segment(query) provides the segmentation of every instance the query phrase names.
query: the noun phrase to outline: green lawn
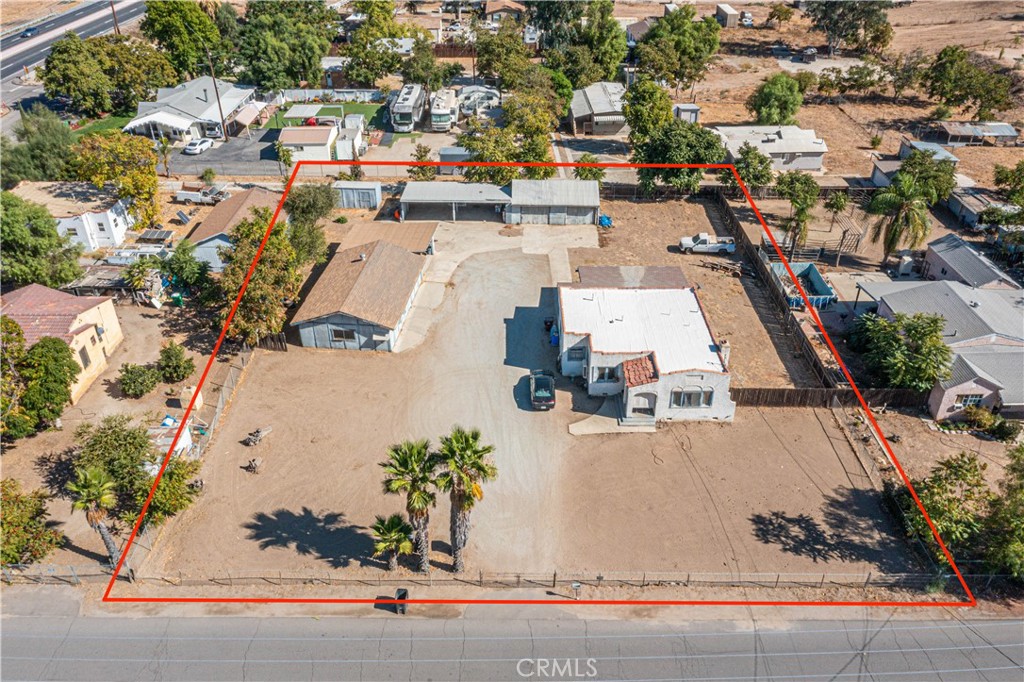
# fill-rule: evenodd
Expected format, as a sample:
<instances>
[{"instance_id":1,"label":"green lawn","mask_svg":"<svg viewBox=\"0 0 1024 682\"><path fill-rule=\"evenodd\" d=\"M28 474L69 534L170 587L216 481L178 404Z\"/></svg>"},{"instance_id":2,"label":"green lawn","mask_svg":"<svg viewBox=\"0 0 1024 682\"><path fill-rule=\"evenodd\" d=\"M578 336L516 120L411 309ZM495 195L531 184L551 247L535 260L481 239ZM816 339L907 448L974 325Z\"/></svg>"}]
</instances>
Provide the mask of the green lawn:
<instances>
[{"instance_id":1,"label":"green lawn","mask_svg":"<svg viewBox=\"0 0 1024 682\"><path fill-rule=\"evenodd\" d=\"M343 104L325 105L319 110L320 114L326 116L339 116L353 114L361 114L365 116L369 126L378 129L383 129L385 109L382 104L344 103ZM284 127L283 114L288 110L284 108L277 110L265 125L265 129L278 129Z\"/></svg>"},{"instance_id":2,"label":"green lawn","mask_svg":"<svg viewBox=\"0 0 1024 682\"><path fill-rule=\"evenodd\" d=\"M102 119L96 119L89 122L77 129L72 131L72 135L73 139L77 140L84 136L110 130L119 130L132 120L133 116L109 116Z\"/></svg>"}]
</instances>

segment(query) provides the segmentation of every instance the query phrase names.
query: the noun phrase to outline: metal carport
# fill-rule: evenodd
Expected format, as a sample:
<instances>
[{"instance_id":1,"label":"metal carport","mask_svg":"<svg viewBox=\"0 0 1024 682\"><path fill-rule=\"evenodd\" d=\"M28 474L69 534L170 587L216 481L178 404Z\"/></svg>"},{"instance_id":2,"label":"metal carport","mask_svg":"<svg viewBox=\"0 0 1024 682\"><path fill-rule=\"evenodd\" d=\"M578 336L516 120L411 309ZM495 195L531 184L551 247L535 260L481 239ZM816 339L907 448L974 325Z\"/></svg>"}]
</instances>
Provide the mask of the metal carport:
<instances>
[{"instance_id":1,"label":"metal carport","mask_svg":"<svg viewBox=\"0 0 1024 682\"><path fill-rule=\"evenodd\" d=\"M407 182L400 199L400 219L405 220L408 213L414 206L451 206L451 221L457 220L459 208L470 206L498 208L497 213L511 202L511 197L501 188L489 184L432 181L428 182Z\"/></svg>"}]
</instances>

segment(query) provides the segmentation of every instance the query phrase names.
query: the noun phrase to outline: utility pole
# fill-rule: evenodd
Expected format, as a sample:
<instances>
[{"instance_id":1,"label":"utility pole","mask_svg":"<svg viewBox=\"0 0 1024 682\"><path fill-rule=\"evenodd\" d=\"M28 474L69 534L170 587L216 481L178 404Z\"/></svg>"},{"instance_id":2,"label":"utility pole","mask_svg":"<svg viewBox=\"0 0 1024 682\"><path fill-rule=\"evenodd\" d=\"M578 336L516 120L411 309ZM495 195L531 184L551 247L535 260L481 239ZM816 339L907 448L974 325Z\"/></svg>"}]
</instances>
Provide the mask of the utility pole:
<instances>
[{"instance_id":1,"label":"utility pole","mask_svg":"<svg viewBox=\"0 0 1024 682\"><path fill-rule=\"evenodd\" d=\"M204 42L204 46L208 59L208 63L211 77L213 82L213 86L218 106L218 109L222 126L222 136L225 143L229 142L227 134L226 123L224 116L220 97L219 96L219 90L213 64L211 52Z\"/></svg>"},{"instance_id":2,"label":"utility pole","mask_svg":"<svg viewBox=\"0 0 1024 682\"><path fill-rule=\"evenodd\" d=\"M109 3L113 18L114 28L114 33L117 35L121 35L115 7L114 6L114 0L109 0Z\"/></svg>"}]
</instances>

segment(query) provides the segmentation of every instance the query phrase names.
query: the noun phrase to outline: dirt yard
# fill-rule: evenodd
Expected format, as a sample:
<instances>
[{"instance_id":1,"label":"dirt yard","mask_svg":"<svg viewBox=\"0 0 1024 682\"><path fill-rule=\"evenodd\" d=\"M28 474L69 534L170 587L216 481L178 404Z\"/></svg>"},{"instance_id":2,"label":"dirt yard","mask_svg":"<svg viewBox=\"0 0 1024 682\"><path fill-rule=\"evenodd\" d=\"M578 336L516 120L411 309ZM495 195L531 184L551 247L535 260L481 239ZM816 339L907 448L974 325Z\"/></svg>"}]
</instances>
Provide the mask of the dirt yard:
<instances>
[{"instance_id":1,"label":"dirt yard","mask_svg":"<svg viewBox=\"0 0 1024 682\"><path fill-rule=\"evenodd\" d=\"M529 410L526 376L530 369L554 367L555 355L543 330L542 319L555 311L548 258L512 248L469 257L456 271L425 342L401 354L317 351L291 347L287 353L257 352L205 460L206 489L196 506L168 526L142 574L208 576L227 570L261 572L343 570L353 576L380 576L382 563L372 557L371 524L375 515L401 511L403 501L380 493L380 463L389 444L408 438L437 438L456 423L481 428L486 441L494 444L499 479L485 487L485 500L474 510L467 569L499 572L596 571L820 572L915 571L907 551L884 519L876 496L828 412L742 409L733 424L680 424L649 433L571 437L566 427L591 415L601 404L560 380L557 409L542 414ZM265 466L259 475L246 474L239 466L255 453L238 443L249 430L271 424L275 431L258 447ZM441 498L432 516L433 564L447 568L447 501Z\"/></svg>"}]
</instances>

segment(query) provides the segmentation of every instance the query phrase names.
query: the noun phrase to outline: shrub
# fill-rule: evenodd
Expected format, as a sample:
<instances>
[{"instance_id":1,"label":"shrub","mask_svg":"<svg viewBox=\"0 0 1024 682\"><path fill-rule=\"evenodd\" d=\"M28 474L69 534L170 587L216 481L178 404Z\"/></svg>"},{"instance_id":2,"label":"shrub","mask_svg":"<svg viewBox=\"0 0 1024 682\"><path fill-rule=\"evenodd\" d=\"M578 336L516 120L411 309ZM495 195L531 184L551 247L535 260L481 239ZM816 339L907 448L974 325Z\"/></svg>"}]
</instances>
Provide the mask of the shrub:
<instances>
[{"instance_id":1,"label":"shrub","mask_svg":"<svg viewBox=\"0 0 1024 682\"><path fill-rule=\"evenodd\" d=\"M994 426L997 420L996 416L989 410L983 407L971 405L965 408L963 412L963 421L973 427L980 430L987 431Z\"/></svg>"},{"instance_id":2,"label":"shrub","mask_svg":"<svg viewBox=\"0 0 1024 682\"><path fill-rule=\"evenodd\" d=\"M877 149L881 146L883 139L881 135L874 135L871 137L870 144L872 149Z\"/></svg>"},{"instance_id":3,"label":"shrub","mask_svg":"<svg viewBox=\"0 0 1024 682\"><path fill-rule=\"evenodd\" d=\"M61 532L50 526L46 503L47 495L43 490L23 491L16 479L6 478L0 481L0 502L4 511L0 519L0 557L5 564L12 563L26 564L42 560L54 549L62 545L65 539Z\"/></svg>"},{"instance_id":4,"label":"shrub","mask_svg":"<svg viewBox=\"0 0 1024 682\"><path fill-rule=\"evenodd\" d=\"M160 380L160 371L155 368L128 363L124 363L121 367L119 377L119 382L121 390L125 395L131 398L140 398L152 391Z\"/></svg>"},{"instance_id":5,"label":"shrub","mask_svg":"<svg viewBox=\"0 0 1024 682\"><path fill-rule=\"evenodd\" d=\"M818 84L818 77L814 72L806 71L801 71L794 75L793 77L797 82L799 90L802 94L811 90Z\"/></svg>"},{"instance_id":6,"label":"shrub","mask_svg":"<svg viewBox=\"0 0 1024 682\"><path fill-rule=\"evenodd\" d=\"M208 185L212 185L216 177L216 171L212 168L206 168L201 172L200 178L204 183Z\"/></svg>"},{"instance_id":7,"label":"shrub","mask_svg":"<svg viewBox=\"0 0 1024 682\"><path fill-rule=\"evenodd\" d=\"M994 424L986 430L988 434L995 439L1002 442L1013 442L1020 434L1024 426L1020 421L1016 421L997 418Z\"/></svg>"},{"instance_id":8,"label":"shrub","mask_svg":"<svg viewBox=\"0 0 1024 682\"><path fill-rule=\"evenodd\" d=\"M931 112L930 117L933 120L946 120L952 115L952 111L950 107L941 103Z\"/></svg>"},{"instance_id":9,"label":"shrub","mask_svg":"<svg viewBox=\"0 0 1024 682\"><path fill-rule=\"evenodd\" d=\"M186 357L184 348L172 341L163 347L160 353L158 364L158 369L162 379L166 383L177 383L183 381L193 374L195 370L195 362L190 358Z\"/></svg>"},{"instance_id":10,"label":"shrub","mask_svg":"<svg viewBox=\"0 0 1024 682\"><path fill-rule=\"evenodd\" d=\"M339 216L333 221L337 224L345 224L348 222L348 218L345 216Z\"/></svg>"}]
</instances>

